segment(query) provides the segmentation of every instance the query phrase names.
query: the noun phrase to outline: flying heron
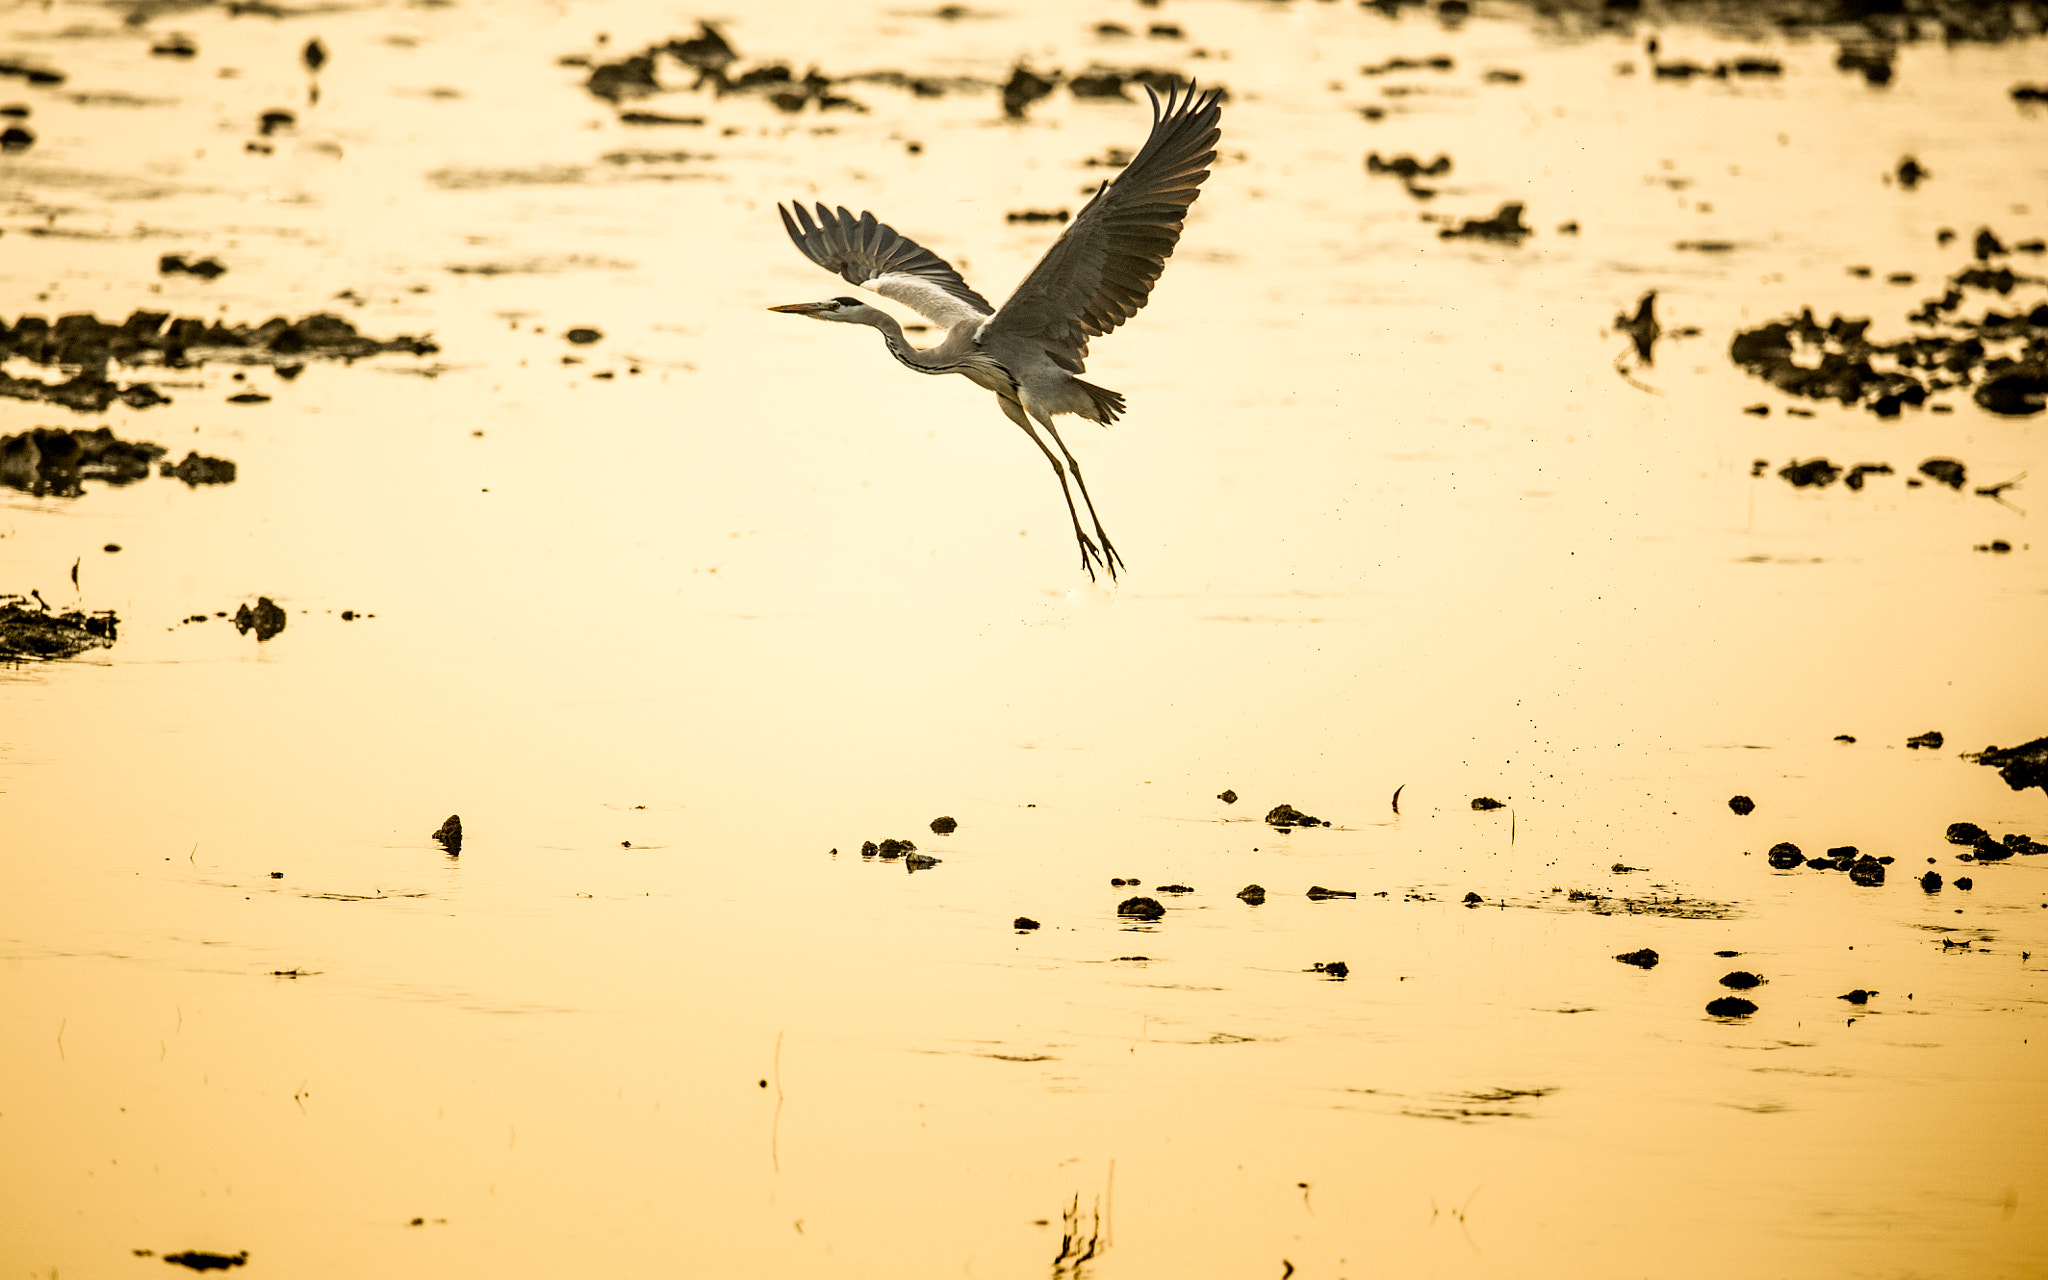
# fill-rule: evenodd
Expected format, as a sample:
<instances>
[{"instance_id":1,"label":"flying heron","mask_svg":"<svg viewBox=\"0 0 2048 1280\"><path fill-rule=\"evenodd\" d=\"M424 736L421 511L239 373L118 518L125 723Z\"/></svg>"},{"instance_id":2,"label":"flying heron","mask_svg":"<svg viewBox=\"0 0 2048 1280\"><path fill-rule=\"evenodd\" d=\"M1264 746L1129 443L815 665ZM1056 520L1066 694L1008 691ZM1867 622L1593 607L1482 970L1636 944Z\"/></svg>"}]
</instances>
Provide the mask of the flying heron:
<instances>
[{"instance_id":1,"label":"flying heron","mask_svg":"<svg viewBox=\"0 0 2048 1280\"><path fill-rule=\"evenodd\" d=\"M1219 140L1220 91L1198 94L1191 83L1184 92L1169 91L1164 102L1148 88L1154 120L1146 144L1116 178L1103 184L1000 309L993 307L941 258L867 214L816 205L816 220L798 203L777 209L792 240L810 260L856 285L913 308L945 331L933 348L914 348L893 316L853 297L772 307L773 311L874 327L898 362L924 374L958 373L997 395L1001 409L1043 453L1060 481L1085 568L1092 580L1098 563L1114 579L1123 562L1100 524L1076 460L1052 424L1055 414L1072 414L1107 426L1125 410L1122 395L1081 380L1089 339L1110 333L1144 306L1179 238L1187 209L1197 197ZM1094 535L1084 529L1072 490L1078 489Z\"/></svg>"}]
</instances>

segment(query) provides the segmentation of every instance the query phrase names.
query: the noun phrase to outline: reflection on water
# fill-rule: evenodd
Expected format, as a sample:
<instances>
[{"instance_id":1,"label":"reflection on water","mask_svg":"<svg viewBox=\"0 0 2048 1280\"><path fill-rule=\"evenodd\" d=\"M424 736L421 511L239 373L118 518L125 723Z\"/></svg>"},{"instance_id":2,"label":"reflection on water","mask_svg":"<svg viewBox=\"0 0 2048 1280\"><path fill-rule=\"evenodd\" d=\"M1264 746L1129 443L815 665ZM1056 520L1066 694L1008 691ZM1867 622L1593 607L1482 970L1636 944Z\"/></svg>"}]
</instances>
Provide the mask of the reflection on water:
<instances>
[{"instance_id":1,"label":"reflection on water","mask_svg":"<svg viewBox=\"0 0 2048 1280\"><path fill-rule=\"evenodd\" d=\"M2035 638L2048 630L2026 475L2042 476L2040 187L2042 46L1816 29L1598 23L1303 3L936 9L785 3L714 23L631 5L159 11L81 3L10 13L0 44L0 260L10 382L114 392L0 399L9 480L0 493L0 592L27 617L119 617L113 643L0 669L0 1265L24 1275L110 1275L244 1255L248 1275L2029 1275L2048 1269L2041 1001L2048 928L2043 792L2001 776L2048 727ZM1090 373L1130 399L1117 427L1067 429L1130 569L1114 590L1080 576L1040 463L972 386L908 376L868 343L826 341L763 310L819 286L771 210L792 195L873 210L1000 298L1146 125L1141 86L1168 72L1227 88L1222 155L1150 306L1091 352ZM43 359L24 344L79 315L188 317L224 332L322 315L436 349ZM43 467L42 446L97 431L148 454L135 474Z\"/></svg>"}]
</instances>

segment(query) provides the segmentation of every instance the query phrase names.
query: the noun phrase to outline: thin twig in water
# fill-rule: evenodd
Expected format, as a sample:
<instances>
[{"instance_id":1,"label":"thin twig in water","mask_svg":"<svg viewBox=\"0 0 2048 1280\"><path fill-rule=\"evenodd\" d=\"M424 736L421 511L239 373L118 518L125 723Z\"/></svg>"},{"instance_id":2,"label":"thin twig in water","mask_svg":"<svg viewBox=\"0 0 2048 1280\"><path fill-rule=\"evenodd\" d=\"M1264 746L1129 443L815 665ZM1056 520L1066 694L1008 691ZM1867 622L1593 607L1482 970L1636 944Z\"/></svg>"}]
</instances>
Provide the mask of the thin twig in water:
<instances>
[{"instance_id":1,"label":"thin twig in water","mask_svg":"<svg viewBox=\"0 0 2048 1280\"><path fill-rule=\"evenodd\" d=\"M2026 476L2027 472L2023 471L2012 479L1989 486L1975 488L1976 495L1988 497L2024 516L2027 512L2004 499L2003 494L2006 489L2017 486Z\"/></svg>"},{"instance_id":2,"label":"thin twig in water","mask_svg":"<svg viewBox=\"0 0 2048 1280\"><path fill-rule=\"evenodd\" d=\"M1624 364L1628 352L1625 350L1617 355L1613 366L1616 373L1628 384L1647 393L1660 396L1664 394L1661 390L1643 383L1632 377Z\"/></svg>"},{"instance_id":3,"label":"thin twig in water","mask_svg":"<svg viewBox=\"0 0 2048 1280\"><path fill-rule=\"evenodd\" d=\"M1115 1162L1112 1158L1108 1164L1107 1181L1105 1197L1106 1207L1104 1218L1103 1245L1104 1250L1113 1245L1114 1189Z\"/></svg>"},{"instance_id":4,"label":"thin twig in water","mask_svg":"<svg viewBox=\"0 0 2048 1280\"><path fill-rule=\"evenodd\" d=\"M1391 803L1394 814L1399 815L1399 803L1400 797L1405 788L1405 783L1398 786L1393 794Z\"/></svg>"}]
</instances>

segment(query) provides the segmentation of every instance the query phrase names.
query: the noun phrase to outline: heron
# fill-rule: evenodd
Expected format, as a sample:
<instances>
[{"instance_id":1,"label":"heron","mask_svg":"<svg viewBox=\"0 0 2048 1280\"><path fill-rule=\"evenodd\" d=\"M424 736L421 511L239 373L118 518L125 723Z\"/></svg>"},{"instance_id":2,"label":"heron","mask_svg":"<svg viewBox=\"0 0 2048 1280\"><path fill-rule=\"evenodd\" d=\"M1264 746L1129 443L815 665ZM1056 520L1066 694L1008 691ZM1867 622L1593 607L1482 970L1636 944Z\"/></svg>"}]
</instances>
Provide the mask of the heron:
<instances>
[{"instance_id":1,"label":"heron","mask_svg":"<svg viewBox=\"0 0 2048 1280\"><path fill-rule=\"evenodd\" d=\"M776 206L789 236L808 259L850 283L912 308L945 332L941 341L928 348L914 347L893 315L852 296L771 307L773 311L876 328L894 359L920 374L960 374L996 395L1001 409L1045 455L1061 486L1085 570L1094 581L1098 564L1114 581L1123 563L1094 509L1078 462L1052 422L1065 413L1108 426L1126 409L1124 396L1081 379L1090 339L1110 333L1144 306L1182 232L1184 220L1210 170L1219 136L1221 91L1199 92L1193 83L1162 98L1148 87L1153 122L1145 145L1114 179L1103 183L1000 309L991 305L945 260L868 214L815 205L815 217L797 201Z\"/></svg>"}]
</instances>

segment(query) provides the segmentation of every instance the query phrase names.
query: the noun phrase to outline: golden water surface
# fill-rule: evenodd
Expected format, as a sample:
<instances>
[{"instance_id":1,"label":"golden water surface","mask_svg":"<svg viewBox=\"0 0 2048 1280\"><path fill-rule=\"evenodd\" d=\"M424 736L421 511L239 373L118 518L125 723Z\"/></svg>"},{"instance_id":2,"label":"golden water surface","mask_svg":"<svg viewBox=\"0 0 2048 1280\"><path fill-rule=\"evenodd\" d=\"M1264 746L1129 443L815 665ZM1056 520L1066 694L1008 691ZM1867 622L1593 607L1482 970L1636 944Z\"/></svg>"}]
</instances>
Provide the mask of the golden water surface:
<instances>
[{"instance_id":1,"label":"golden water surface","mask_svg":"<svg viewBox=\"0 0 2048 1280\"><path fill-rule=\"evenodd\" d=\"M92 426L237 463L232 485L89 484L75 499L0 489L0 591L120 615L119 642L61 662L0 666L0 1277L162 1276L167 1254L245 1255L247 1276L2022 1277L2048 1275L2048 858L1958 863L1949 822L2048 839L2048 809L1960 754L2048 734L2048 589L2031 515L2048 465L2043 418L1793 401L1729 362L1733 332L1812 307L1900 338L1987 225L2010 244L2048 233L2048 116L2007 91L2048 77L2048 44L1903 44L1888 86L1841 68L1826 33L1549 22L1503 8L1458 23L1343 4L1068 0L990 8L789 0L731 8L505 2L226 8L59 3L0 12L0 55L65 79L0 78L35 144L0 157L0 317L161 310L236 324L333 311L376 338L431 335L437 354L127 370L173 403L97 414L0 399L0 432ZM792 197L872 210L1000 300L1059 231L1008 212L1077 209L1150 123L1144 102L1049 97L1008 121L996 91L1021 58L1040 72L1158 66L1228 89L1219 160L1147 311L1092 349L1088 377L1129 397L1122 423L1063 426L1129 572L1090 583L1040 457L965 378L912 378L871 334L766 311L850 292L791 248L772 207ZM714 18L747 67L930 77L942 92L839 79L860 110L716 95L664 54L661 93L614 106L585 90L590 68L696 32ZM1884 886L1764 864L1777 841L1894 857ZM1777 469L1813 457L1893 466L1858 489L1791 487ZM1454 160L1426 200L1364 166L1371 151ZM1535 232L1518 246L1437 234L1512 200ZM1782 76L1656 77L1662 60L1778 59ZM1614 323L1652 289L1666 334L1645 365ZM218 617L266 596L287 629L263 642ZM1733 970L1761 975L1747 1018L1706 1013ZM1906 483L1930 456L1965 462L1965 487ZM881 838L913 839L935 867L859 855ZM222 261L219 279L158 274L164 253ZM1286 802L1333 825L1283 832L1261 818ZM428 837L453 812L466 833L459 858ZM1116 914L1135 895L1164 903L1154 924ZM627 124L622 109L704 121Z\"/></svg>"}]
</instances>

